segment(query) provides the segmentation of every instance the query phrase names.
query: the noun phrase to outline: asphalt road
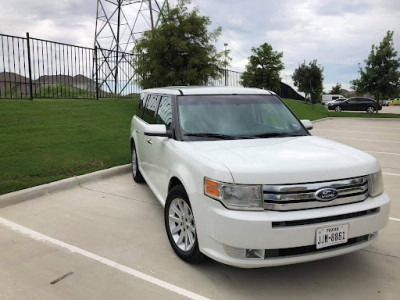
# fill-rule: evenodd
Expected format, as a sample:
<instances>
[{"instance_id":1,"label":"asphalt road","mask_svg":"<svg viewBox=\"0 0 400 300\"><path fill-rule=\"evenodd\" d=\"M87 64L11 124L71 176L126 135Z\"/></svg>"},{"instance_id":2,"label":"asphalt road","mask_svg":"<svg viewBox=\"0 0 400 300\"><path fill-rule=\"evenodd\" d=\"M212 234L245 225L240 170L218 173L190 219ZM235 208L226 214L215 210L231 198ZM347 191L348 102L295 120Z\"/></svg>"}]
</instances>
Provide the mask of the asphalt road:
<instances>
[{"instance_id":1,"label":"asphalt road","mask_svg":"<svg viewBox=\"0 0 400 300\"><path fill-rule=\"evenodd\" d=\"M134 184L129 173L48 195L0 209L0 299L177 299L181 298L250 299L400 299L400 202L400 120L366 119L338 119L315 122L312 134L332 139L368 152L379 159L383 170L385 189L392 199L391 218L387 227L381 231L377 242L369 248L347 255L314 262L279 267L256 269L241 269L224 265L211 260L201 265L188 265L175 256L166 237L163 221L163 210L146 185Z\"/></svg>"}]
</instances>

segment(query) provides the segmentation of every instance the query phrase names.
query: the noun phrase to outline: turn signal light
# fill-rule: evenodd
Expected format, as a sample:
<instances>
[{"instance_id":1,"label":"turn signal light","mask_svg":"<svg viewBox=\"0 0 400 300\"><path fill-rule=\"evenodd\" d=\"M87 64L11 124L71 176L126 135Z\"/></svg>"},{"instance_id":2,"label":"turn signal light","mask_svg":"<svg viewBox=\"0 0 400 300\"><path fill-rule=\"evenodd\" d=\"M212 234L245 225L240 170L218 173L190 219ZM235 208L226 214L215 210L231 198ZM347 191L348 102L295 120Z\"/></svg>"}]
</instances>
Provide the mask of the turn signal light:
<instances>
[{"instance_id":1,"label":"turn signal light","mask_svg":"<svg viewBox=\"0 0 400 300\"><path fill-rule=\"evenodd\" d=\"M205 191L206 189L206 194L212 195L216 197L219 197L220 195L220 193L218 189L217 188L209 187L211 186L206 186Z\"/></svg>"},{"instance_id":2,"label":"turn signal light","mask_svg":"<svg viewBox=\"0 0 400 300\"><path fill-rule=\"evenodd\" d=\"M204 183L205 189L205 194L213 198L217 198L218 199L220 198L220 194L219 183L215 181L205 178L205 185Z\"/></svg>"}]
</instances>

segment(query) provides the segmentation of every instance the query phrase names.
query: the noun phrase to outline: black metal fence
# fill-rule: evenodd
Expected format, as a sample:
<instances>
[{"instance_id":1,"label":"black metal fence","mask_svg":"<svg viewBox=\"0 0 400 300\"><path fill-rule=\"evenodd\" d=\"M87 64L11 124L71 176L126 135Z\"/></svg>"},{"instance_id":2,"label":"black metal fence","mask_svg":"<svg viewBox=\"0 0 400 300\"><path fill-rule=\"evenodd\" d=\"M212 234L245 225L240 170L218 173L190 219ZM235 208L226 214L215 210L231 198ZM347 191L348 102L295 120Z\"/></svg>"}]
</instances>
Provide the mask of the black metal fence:
<instances>
[{"instance_id":1,"label":"black metal fence","mask_svg":"<svg viewBox=\"0 0 400 300\"><path fill-rule=\"evenodd\" d=\"M134 60L138 58L131 53L121 52L98 48L91 48L33 38L27 33L27 37L22 37L0 34L0 99L67 98L83 98L90 99L123 97L132 98L141 91L133 65ZM240 77L242 73L230 70L226 70L221 78L209 81L208 86L241 86ZM295 99L305 99L288 85L281 83L280 89L276 91L279 96Z\"/></svg>"},{"instance_id":2,"label":"black metal fence","mask_svg":"<svg viewBox=\"0 0 400 300\"><path fill-rule=\"evenodd\" d=\"M26 38L0 34L0 99L71 98L96 98L132 97L141 91L136 82L136 78L132 63L136 56L130 53L123 53L97 48L95 49L34 38L29 37L28 32Z\"/></svg>"}]
</instances>

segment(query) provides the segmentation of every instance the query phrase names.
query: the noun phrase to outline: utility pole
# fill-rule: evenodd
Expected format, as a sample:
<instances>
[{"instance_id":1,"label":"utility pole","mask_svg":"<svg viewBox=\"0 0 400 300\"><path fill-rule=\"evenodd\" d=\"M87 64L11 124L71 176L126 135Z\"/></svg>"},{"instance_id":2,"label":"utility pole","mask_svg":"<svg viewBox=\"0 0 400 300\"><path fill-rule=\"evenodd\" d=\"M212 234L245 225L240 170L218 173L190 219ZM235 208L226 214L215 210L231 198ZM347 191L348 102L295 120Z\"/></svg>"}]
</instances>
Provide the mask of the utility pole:
<instances>
[{"instance_id":1,"label":"utility pole","mask_svg":"<svg viewBox=\"0 0 400 300\"><path fill-rule=\"evenodd\" d=\"M93 64L93 81L98 74L98 85L101 92L114 93L118 96L122 94L128 82L134 79L128 74L135 73L135 71L126 71L133 66L128 58L132 55L132 49L134 48L136 40L142 36L143 32L154 29L158 24L161 17L164 11L169 9L168 0L97 0L96 23L94 45L97 49L97 64ZM121 85L122 81L125 85Z\"/></svg>"},{"instance_id":2,"label":"utility pole","mask_svg":"<svg viewBox=\"0 0 400 300\"><path fill-rule=\"evenodd\" d=\"M228 43L224 43L225 50L224 52L225 64L224 62L225 68L225 86L227 86L227 49Z\"/></svg>"},{"instance_id":3,"label":"utility pole","mask_svg":"<svg viewBox=\"0 0 400 300\"><path fill-rule=\"evenodd\" d=\"M153 13L151 0L148 1L150 16L151 24L151 28L153 31L154 27Z\"/></svg>"},{"instance_id":4,"label":"utility pole","mask_svg":"<svg viewBox=\"0 0 400 300\"><path fill-rule=\"evenodd\" d=\"M121 13L121 5L123 0L118 0L117 10L118 10L117 24L117 28L116 45L117 45L116 50L115 70L114 82L115 86L114 94L117 95L118 87L118 80L119 58L120 43L119 41L120 37L120 33Z\"/></svg>"}]
</instances>

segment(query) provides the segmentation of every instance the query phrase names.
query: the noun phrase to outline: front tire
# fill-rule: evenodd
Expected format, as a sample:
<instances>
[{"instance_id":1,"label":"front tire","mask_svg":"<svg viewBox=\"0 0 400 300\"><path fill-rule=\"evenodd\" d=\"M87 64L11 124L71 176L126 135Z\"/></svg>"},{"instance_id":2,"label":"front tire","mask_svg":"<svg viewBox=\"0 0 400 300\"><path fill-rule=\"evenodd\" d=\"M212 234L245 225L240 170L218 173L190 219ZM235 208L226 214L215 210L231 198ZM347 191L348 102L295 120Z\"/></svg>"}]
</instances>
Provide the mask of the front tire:
<instances>
[{"instance_id":1,"label":"front tire","mask_svg":"<svg viewBox=\"0 0 400 300\"><path fill-rule=\"evenodd\" d=\"M175 253L183 260L189 263L199 263L203 261L205 257L200 251L198 246L198 242L194 217L192 209L186 192L182 185L179 185L172 188L168 195L165 207L164 213L165 227L169 241Z\"/></svg>"},{"instance_id":2,"label":"front tire","mask_svg":"<svg viewBox=\"0 0 400 300\"><path fill-rule=\"evenodd\" d=\"M142 183L145 181L139 169L139 164L137 156L136 148L134 143L132 143L131 148L131 166L132 174L134 181L138 183Z\"/></svg>"},{"instance_id":3,"label":"front tire","mask_svg":"<svg viewBox=\"0 0 400 300\"><path fill-rule=\"evenodd\" d=\"M336 106L335 109L336 112L341 112L342 111L342 107L340 106Z\"/></svg>"},{"instance_id":4,"label":"front tire","mask_svg":"<svg viewBox=\"0 0 400 300\"><path fill-rule=\"evenodd\" d=\"M366 112L371 114L376 112L376 109L375 108L370 106L371 107L367 107Z\"/></svg>"}]
</instances>

